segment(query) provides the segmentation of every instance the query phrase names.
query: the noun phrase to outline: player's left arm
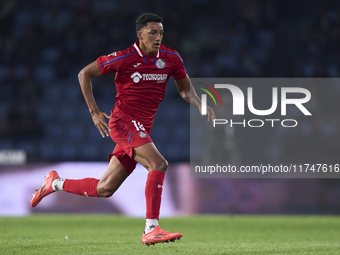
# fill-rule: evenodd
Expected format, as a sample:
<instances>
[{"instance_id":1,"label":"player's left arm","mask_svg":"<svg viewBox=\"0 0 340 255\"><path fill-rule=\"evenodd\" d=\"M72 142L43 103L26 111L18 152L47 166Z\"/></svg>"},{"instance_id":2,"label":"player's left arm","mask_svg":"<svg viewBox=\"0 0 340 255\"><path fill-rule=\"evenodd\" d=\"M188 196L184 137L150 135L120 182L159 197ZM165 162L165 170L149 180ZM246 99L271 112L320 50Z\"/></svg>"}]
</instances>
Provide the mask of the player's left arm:
<instances>
[{"instance_id":1,"label":"player's left arm","mask_svg":"<svg viewBox=\"0 0 340 255\"><path fill-rule=\"evenodd\" d=\"M189 103L195 105L199 108L200 113L202 114L201 101L192 85L190 78L186 75L185 79L175 80L175 82L178 90L183 99ZM208 120L207 118L208 122L210 119L213 120L215 119L215 115L213 110L211 107L207 106L207 112Z\"/></svg>"}]
</instances>

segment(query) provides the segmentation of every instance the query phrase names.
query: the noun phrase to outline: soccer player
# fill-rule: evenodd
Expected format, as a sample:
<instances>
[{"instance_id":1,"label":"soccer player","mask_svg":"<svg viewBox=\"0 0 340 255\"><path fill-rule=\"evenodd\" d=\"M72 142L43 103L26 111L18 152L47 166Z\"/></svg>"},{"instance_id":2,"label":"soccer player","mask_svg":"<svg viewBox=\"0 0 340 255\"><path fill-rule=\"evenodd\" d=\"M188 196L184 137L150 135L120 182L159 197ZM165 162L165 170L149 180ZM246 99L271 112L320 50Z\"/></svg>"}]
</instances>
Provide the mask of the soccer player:
<instances>
[{"instance_id":1,"label":"soccer player","mask_svg":"<svg viewBox=\"0 0 340 255\"><path fill-rule=\"evenodd\" d=\"M146 206L146 221L144 233L142 237L142 243L148 245L156 243L173 241L182 237L182 233L174 233L163 231L158 224L164 178L168 163L157 149L150 136L150 132L154 121L154 117L160 103L164 99L165 87L171 75L174 79L178 90L183 99L192 104L196 105L201 113L201 102L194 89L184 67L183 61L178 52L162 44L164 30L162 25L163 19L156 14L144 13L137 18L136 26L138 41L125 50L114 52L106 56L102 56L82 69L78 76L82 92L95 125L103 137L110 136L117 145L109 156L109 165L101 179L88 178L75 180L60 178L56 171L49 172L41 188L36 191L31 201L31 206L35 207L46 196L56 191L64 191L75 194L94 197L110 197L133 171L137 162L144 166L149 171L145 188ZM94 99L91 80L96 77L109 74L115 72L115 83L117 90L116 103L111 112L111 116L99 110ZM208 121L215 118L213 110L207 106L207 113Z\"/></svg>"}]
</instances>

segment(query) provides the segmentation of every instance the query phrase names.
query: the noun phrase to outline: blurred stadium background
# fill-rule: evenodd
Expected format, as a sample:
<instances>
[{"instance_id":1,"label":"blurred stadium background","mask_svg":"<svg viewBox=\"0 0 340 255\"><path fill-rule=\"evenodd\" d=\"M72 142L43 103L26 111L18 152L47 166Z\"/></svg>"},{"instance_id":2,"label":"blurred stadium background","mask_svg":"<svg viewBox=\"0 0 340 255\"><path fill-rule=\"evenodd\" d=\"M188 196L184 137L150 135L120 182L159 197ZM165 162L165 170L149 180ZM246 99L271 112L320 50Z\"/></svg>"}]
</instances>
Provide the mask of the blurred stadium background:
<instances>
[{"instance_id":1,"label":"blurred stadium background","mask_svg":"<svg viewBox=\"0 0 340 255\"><path fill-rule=\"evenodd\" d=\"M93 124L78 84L77 75L81 68L93 61L99 56L127 48L136 40L134 23L138 15L144 12L155 12L164 18L165 35L163 43L177 50L183 57L188 73L191 77L339 77L340 67L340 1L323 1L243 0L215 1L201 0L179 1L136 1L88 0L78 1L8 0L0 3L0 160L0 215L23 215L35 212L111 212L139 216L143 216L144 204L130 202L125 207L118 193L107 202L58 193L54 200L63 201L64 207L55 207L51 201L33 211L29 206L29 200L34 189L38 188L47 169L57 169L66 178L100 177L106 166L107 155L113 150L115 144L108 138L102 139ZM323 179L285 179L239 180L217 179L201 180L189 178L189 106L179 96L174 83L170 81L167 86L167 95L156 116L156 123L151 134L155 143L170 164L162 210L168 216L181 214L206 213L329 214L340 214L340 181ZM307 159L312 158L315 151L307 142L317 139L317 145L326 149L333 158L339 155L339 122L337 113L325 116L327 124L322 137L314 137L312 129L303 127L293 139L283 139L278 132L271 140L262 145L263 152L258 160L285 163L291 156L298 155ZM113 84L114 75L94 79L94 94L100 109L109 113L114 104L115 88ZM143 201L145 171L139 167L126 185L137 185L136 201ZM239 155L251 154L253 148L244 145L247 136L236 136L234 142L239 145ZM10 161L11 153L19 153L20 166ZM336 90L322 98L339 98L340 90ZM333 107L326 100L323 111L327 113ZM294 146L299 138L300 147ZM281 154L267 153L274 150Z\"/></svg>"}]
</instances>

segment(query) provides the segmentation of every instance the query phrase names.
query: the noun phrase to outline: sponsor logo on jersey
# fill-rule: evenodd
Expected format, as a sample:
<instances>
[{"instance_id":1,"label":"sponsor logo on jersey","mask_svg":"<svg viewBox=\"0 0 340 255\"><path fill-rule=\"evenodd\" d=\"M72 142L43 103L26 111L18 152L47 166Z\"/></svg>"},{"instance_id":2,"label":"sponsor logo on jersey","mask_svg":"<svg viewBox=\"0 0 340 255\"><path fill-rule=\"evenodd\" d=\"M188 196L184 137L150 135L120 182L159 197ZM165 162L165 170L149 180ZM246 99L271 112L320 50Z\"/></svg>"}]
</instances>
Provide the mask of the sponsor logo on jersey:
<instances>
[{"instance_id":1,"label":"sponsor logo on jersey","mask_svg":"<svg viewBox=\"0 0 340 255\"><path fill-rule=\"evenodd\" d=\"M139 136L142 138L146 138L147 137L146 133L145 133L141 131L140 133L139 131Z\"/></svg>"},{"instance_id":2,"label":"sponsor logo on jersey","mask_svg":"<svg viewBox=\"0 0 340 255\"><path fill-rule=\"evenodd\" d=\"M144 81L157 81L157 83L162 83L166 82L167 78L167 74L145 74L141 75L139 72L135 72L130 76L133 80L136 84L137 83L142 79Z\"/></svg>"},{"instance_id":3,"label":"sponsor logo on jersey","mask_svg":"<svg viewBox=\"0 0 340 255\"><path fill-rule=\"evenodd\" d=\"M132 78L135 83L138 83L142 77L142 75L138 72L133 73L130 77Z\"/></svg>"},{"instance_id":4,"label":"sponsor logo on jersey","mask_svg":"<svg viewBox=\"0 0 340 255\"><path fill-rule=\"evenodd\" d=\"M142 64L140 63L135 64L137 65L133 65L135 68L139 66L140 65Z\"/></svg>"},{"instance_id":5,"label":"sponsor logo on jersey","mask_svg":"<svg viewBox=\"0 0 340 255\"><path fill-rule=\"evenodd\" d=\"M156 64L156 65L159 69L163 69L165 66L165 61L161 59L158 59L155 64Z\"/></svg>"},{"instance_id":6,"label":"sponsor logo on jersey","mask_svg":"<svg viewBox=\"0 0 340 255\"><path fill-rule=\"evenodd\" d=\"M157 83L163 83L165 82L167 78L167 74L143 74L143 80L150 81L157 81Z\"/></svg>"}]
</instances>

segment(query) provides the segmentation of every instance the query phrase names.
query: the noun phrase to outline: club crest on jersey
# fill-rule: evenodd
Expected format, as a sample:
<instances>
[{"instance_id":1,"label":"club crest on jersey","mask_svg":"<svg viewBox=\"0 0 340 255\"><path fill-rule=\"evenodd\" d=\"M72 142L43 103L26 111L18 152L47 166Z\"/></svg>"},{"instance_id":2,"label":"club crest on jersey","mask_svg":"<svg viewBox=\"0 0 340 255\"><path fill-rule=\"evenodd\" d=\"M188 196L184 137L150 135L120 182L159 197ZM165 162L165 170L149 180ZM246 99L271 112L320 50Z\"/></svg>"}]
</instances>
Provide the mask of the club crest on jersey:
<instances>
[{"instance_id":1,"label":"club crest on jersey","mask_svg":"<svg viewBox=\"0 0 340 255\"><path fill-rule=\"evenodd\" d=\"M145 133L141 131L140 133L139 131L139 136L142 138L146 138L147 137L146 133Z\"/></svg>"},{"instance_id":2,"label":"club crest on jersey","mask_svg":"<svg viewBox=\"0 0 340 255\"><path fill-rule=\"evenodd\" d=\"M158 59L155 64L156 64L156 65L159 69L163 69L165 66L165 61L161 59Z\"/></svg>"}]
</instances>

